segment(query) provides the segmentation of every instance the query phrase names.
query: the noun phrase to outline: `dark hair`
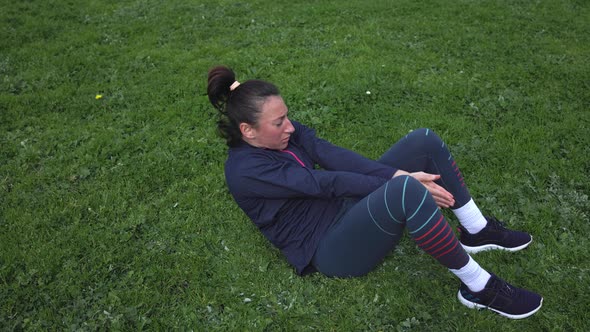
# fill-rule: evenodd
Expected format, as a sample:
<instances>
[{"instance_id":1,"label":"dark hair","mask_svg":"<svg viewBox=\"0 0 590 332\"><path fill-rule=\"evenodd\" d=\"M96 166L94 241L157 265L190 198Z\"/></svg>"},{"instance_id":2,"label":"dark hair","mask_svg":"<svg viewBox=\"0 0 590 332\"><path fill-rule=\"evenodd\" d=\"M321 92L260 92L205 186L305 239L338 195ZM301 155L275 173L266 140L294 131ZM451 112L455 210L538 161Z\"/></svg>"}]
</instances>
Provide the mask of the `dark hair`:
<instances>
[{"instance_id":1,"label":"dark hair","mask_svg":"<svg viewBox=\"0 0 590 332\"><path fill-rule=\"evenodd\" d=\"M258 117L261 105L267 97L280 95L278 88L271 83L259 80L249 80L241 84L231 92L230 87L236 80L234 71L224 66L219 66L211 69L208 74L208 84L207 91L210 102L220 113L220 118L217 123L219 132L222 137L226 139L227 145L231 147L237 145L241 140L241 132L239 127L240 123L247 123L251 125L256 126L258 122Z\"/></svg>"}]
</instances>

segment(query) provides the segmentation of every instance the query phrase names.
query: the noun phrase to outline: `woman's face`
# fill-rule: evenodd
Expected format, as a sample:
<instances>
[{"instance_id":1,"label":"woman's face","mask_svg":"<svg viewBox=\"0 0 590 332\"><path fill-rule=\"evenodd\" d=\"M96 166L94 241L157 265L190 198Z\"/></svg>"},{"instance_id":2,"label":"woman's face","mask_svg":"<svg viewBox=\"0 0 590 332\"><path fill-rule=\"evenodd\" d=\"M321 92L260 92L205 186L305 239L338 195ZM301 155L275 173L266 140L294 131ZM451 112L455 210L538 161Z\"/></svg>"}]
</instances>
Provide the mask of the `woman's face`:
<instances>
[{"instance_id":1,"label":"woman's face","mask_svg":"<svg viewBox=\"0 0 590 332\"><path fill-rule=\"evenodd\" d=\"M291 135L295 129L287 116L288 110L281 96L271 96L266 98L264 102L261 106L261 112L259 113L258 124L255 126L250 126L249 131L242 131L244 140L250 144L257 147L266 148L276 150L284 150L287 146Z\"/></svg>"}]
</instances>

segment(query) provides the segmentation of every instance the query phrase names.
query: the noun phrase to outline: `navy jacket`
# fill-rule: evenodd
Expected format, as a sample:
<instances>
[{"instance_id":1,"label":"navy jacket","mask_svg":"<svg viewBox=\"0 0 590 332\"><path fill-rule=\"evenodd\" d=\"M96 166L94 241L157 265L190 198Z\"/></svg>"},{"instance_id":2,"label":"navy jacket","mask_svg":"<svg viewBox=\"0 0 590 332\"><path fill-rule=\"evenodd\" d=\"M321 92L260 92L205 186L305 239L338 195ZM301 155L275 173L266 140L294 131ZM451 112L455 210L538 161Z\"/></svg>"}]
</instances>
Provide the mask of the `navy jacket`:
<instances>
[{"instance_id":1,"label":"navy jacket","mask_svg":"<svg viewBox=\"0 0 590 332\"><path fill-rule=\"evenodd\" d=\"M281 251L295 268L298 274L302 274L313 271L310 262L323 235L332 224L348 198L361 199L378 188L393 176L396 169L364 157L356 153L334 145L317 137L315 131L297 122L291 121L296 131L291 135L288 147L284 150L272 150L254 147L244 142L235 147L230 148L225 166L225 174L228 187L238 205L256 225L269 241Z\"/></svg>"}]
</instances>

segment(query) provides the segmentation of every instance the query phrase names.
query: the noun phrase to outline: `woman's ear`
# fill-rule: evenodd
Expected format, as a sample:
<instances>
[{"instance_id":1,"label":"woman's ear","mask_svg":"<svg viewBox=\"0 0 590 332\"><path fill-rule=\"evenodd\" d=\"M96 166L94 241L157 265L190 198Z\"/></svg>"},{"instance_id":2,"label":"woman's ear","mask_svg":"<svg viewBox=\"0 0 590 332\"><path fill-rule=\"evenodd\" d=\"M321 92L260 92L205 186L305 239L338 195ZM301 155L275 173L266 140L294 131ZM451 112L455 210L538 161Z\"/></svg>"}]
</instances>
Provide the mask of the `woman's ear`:
<instances>
[{"instance_id":1,"label":"woman's ear","mask_svg":"<svg viewBox=\"0 0 590 332\"><path fill-rule=\"evenodd\" d=\"M252 125L242 122L239 126L242 136L248 139L252 139L255 138L255 130L252 126Z\"/></svg>"}]
</instances>

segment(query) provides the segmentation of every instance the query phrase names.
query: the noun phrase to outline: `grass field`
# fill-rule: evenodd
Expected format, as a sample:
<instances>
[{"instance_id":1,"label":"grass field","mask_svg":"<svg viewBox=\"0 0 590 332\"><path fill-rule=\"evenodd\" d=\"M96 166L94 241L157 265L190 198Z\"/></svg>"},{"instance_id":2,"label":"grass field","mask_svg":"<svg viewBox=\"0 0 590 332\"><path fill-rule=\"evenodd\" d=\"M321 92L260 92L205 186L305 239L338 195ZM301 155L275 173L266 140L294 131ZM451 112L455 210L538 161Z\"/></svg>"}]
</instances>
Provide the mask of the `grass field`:
<instances>
[{"instance_id":1,"label":"grass field","mask_svg":"<svg viewBox=\"0 0 590 332\"><path fill-rule=\"evenodd\" d=\"M31 1L4 1L0 13L0 325L0 330L292 330L349 331L581 331L589 329L590 281L589 201L590 181L590 3L586 1L219 1ZM259 78L277 83L290 109L290 116L317 129L319 135L374 159L410 130L429 126L447 141L480 208L533 235L535 240L527 250L514 254L491 252L476 255L481 265L517 285L537 291L546 298L540 313L519 322L464 307L455 299L459 281L406 238L381 266L364 278L332 279L317 275L300 278L235 205L225 186L223 171L226 148L215 132L216 115L205 94L207 69L220 63L234 68L240 80ZM446 215L456 225L450 210Z\"/></svg>"}]
</instances>

